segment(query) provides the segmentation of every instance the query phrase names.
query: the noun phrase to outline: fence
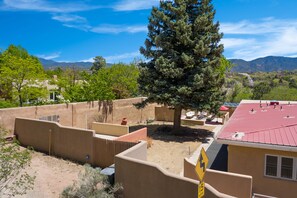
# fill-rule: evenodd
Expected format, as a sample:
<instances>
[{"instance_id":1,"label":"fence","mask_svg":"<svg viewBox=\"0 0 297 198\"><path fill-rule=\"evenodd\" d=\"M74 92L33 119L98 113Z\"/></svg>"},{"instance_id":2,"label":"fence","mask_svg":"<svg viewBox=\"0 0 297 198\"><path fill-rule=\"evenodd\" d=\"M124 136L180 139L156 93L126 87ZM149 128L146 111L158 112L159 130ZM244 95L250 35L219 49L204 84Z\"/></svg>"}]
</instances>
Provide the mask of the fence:
<instances>
[{"instance_id":1,"label":"fence","mask_svg":"<svg viewBox=\"0 0 297 198\"><path fill-rule=\"evenodd\" d=\"M104 168L114 163L114 156L119 153L137 144L137 141L126 141L119 139L109 140L96 137L93 130L75 128L62 126L58 123L53 122L29 119L21 118L16 118L15 125L15 133L22 146L31 146L36 150L51 154L52 155L68 159L77 161L81 163L87 163ZM137 137L141 136L145 140L146 128L144 128L127 135L131 139L136 140L132 137Z\"/></svg>"},{"instance_id":2,"label":"fence","mask_svg":"<svg viewBox=\"0 0 297 198\"><path fill-rule=\"evenodd\" d=\"M124 197L134 197L149 198L153 197L164 198L170 197L171 198L178 198L182 197L193 198L197 198L198 193L197 191L199 182L195 180L179 176L179 175L172 174L163 169L158 165L146 161L147 147L146 142L141 142L133 147L115 156L115 164L116 174L115 178L117 182L122 184L124 188ZM205 197L210 198L219 198L217 197L225 198L229 198L233 197L219 192L208 184L206 184Z\"/></svg>"},{"instance_id":3,"label":"fence","mask_svg":"<svg viewBox=\"0 0 297 198\"><path fill-rule=\"evenodd\" d=\"M139 110L135 108L133 104L140 102L145 99L141 97L137 98L132 98L128 99L116 100L109 102L104 102L100 101L63 104L37 106L14 108L0 109L0 124L4 127L9 130L14 131L15 121L15 117L21 117L34 119L57 118L56 121L57 121L64 126L68 126L89 129L91 128L91 123L95 121L110 123L115 123L120 124L124 117L128 119L128 124L133 123L144 122L149 119L154 119L155 114L153 113L155 112L154 108L157 104L150 104L143 109Z\"/></svg>"},{"instance_id":4,"label":"fence","mask_svg":"<svg viewBox=\"0 0 297 198\"><path fill-rule=\"evenodd\" d=\"M102 134L114 136L120 136L125 135L129 133L129 126L127 125L113 124L105 123L93 122L92 125L92 129L98 134Z\"/></svg>"},{"instance_id":5,"label":"fence","mask_svg":"<svg viewBox=\"0 0 297 198\"><path fill-rule=\"evenodd\" d=\"M217 190L221 192L232 196L239 197L252 197L252 177L250 176L239 174L227 172L211 170L212 169L207 169L206 171L205 178L205 182L211 185ZM195 165L186 158L184 160L184 175L185 177L197 180L197 176L195 172Z\"/></svg>"}]
</instances>

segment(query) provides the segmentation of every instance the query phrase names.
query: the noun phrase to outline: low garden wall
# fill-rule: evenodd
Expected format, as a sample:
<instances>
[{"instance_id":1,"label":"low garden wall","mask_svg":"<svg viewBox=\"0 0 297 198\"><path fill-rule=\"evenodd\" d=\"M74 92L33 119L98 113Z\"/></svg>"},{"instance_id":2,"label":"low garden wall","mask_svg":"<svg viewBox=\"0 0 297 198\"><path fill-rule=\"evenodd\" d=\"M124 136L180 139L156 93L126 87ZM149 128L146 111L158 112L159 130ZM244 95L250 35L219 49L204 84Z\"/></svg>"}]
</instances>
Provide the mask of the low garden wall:
<instances>
[{"instance_id":1,"label":"low garden wall","mask_svg":"<svg viewBox=\"0 0 297 198\"><path fill-rule=\"evenodd\" d=\"M127 125L114 124L106 123L93 122L92 124L92 128L97 134L101 134L115 136L120 136L125 135L129 133L129 126Z\"/></svg>"},{"instance_id":2,"label":"low garden wall","mask_svg":"<svg viewBox=\"0 0 297 198\"><path fill-rule=\"evenodd\" d=\"M205 182L209 184L217 190L223 193L236 197L252 197L252 178L251 176L233 173L213 170L209 169L207 169L204 178ZM184 160L184 176L192 179L197 180L197 176L195 170L195 165L186 158Z\"/></svg>"},{"instance_id":3,"label":"low garden wall","mask_svg":"<svg viewBox=\"0 0 297 198\"><path fill-rule=\"evenodd\" d=\"M170 173L159 166L159 165L146 161L147 149L147 142L142 142L119 154L115 158L115 167L116 173L115 178L116 182L121 183L124 189L124 197L133 197L150 198L154 197L163 198L179 198L183 197L192 198L197 198L198 192L198 186L199 182L195 180ZM210 198L216 198L220 197L228 198L233 197L219 192L210 185L206 184L205 197Z\"/></svg>"},{"instance_id":4,"label":"low garden wall","mask_svg":"<svg viewBox=\"0 0 297 198\"><path fill-rule=\"evenodd\" d=\"M114 156L119 153L127 149L132 147L138 143L136 137L141 137L145 139L144 135L147 129L145 128L129 134L123 139L119 139L109 140L96 137L94 130L83 129L63 126L58 123L24 118L16 118L15 125L15 134L22 146L31 146L36 150L44 152L55 156L77 161L81 163L86 163L103 168L107 167L114 163ZM134 141L125 141L125 139L131 139Z\"/></svg>"}]
</instances>

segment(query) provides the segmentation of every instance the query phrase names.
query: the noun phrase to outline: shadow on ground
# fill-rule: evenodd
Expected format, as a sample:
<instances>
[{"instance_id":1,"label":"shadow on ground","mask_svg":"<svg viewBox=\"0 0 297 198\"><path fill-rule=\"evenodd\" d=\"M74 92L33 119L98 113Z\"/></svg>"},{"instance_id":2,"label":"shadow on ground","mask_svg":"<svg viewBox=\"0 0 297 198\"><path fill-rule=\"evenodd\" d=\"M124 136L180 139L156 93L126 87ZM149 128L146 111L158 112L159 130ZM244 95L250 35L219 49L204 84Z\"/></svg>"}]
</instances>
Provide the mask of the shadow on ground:
<instances>
[{"instance_id":1,"label":"shadow on ground","mask_svg":"<svg viewBox=\"0 0 297 198\"><path fill-rule=\"evenodd\" d=\"M130 126L130 132L131 132L135 131L144 127L147 127L148 131L148 137L152 138L154 140L161 140L167 142L173 141L176 142L186 142L191 141L206 142L208 141L208 137L212 137L213 136L213 132L211 131L215 128L214 127L208 126L201 126L189 127L183 126L177 131L173 131L172 125L164 124L165 125L159 124L150 124L146 125L140 125Z\"/></svg>"}]
</instances>

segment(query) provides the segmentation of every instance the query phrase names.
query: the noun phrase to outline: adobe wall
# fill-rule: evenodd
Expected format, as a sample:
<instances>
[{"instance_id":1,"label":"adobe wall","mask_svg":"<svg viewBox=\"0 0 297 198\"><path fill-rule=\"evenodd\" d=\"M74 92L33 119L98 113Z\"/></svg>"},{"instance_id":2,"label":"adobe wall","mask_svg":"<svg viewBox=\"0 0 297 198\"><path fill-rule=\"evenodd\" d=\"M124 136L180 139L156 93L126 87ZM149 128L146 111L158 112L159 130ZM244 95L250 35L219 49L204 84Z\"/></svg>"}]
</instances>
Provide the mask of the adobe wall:
<instances>
[{"instance_id":1,"label":"adobe wall","mask_svg":"<svg viewBox=\"0 0 297 198\"><path fill-rule=\"evenodd\" d=\"M139 142L135 138L142 137L145 139L147 129L145 128L139 130L128 134L122 139L116 140L118 139L112 140L102 139L95 136L95 132L92 130L61 126L60 123L23 118L16 118L15 125L15 134L22 146L31 146L36 150L67 159L73 160L82 163L86 163L103 168L107 167L114 163L114 156L119 153L135 145Z\"/></svg>"},{"instance_id":2,"label":"adobe wall","mask_svg":"<svg viewBox=\"0 0 297 198\"><path fill-rule=\"evenodd\" d=\"M154 197L163 198L179 198L183 197L192 198L197 198L198 192L198 186L199 182L188 178L182 177L178 175L169 173L169 172L163 169L159 165L149 162L145 161L147 146L146 142L141 142L135 146L119 154L115 158L115 165L116 173L115 178L116 182L121 183L124 189L124 197L133 197L150 198ZM216 190L212 187L206 183L205 188L205 196L203 197L212 198L224 197L226 198L231 196L221 193Z\"/></svg>"},{"instance_id":3,"label":"adobe wall","mask_svg":"<svg viewBox=\"0 0 297 198\"><path fill-rule=\"evenodd\" d=\"M236 197L252 197L252 177L247 175L238 174L227 172L211 170L212 169L207 169L205 175L204 179L206 183L210 184L211 186L220 192ZM195 165L186 158L184 160L184 176L191 179L198 180L195 170Z\"/></svg>"},{"instance_id":4,"label":"adobe wall","mask_svg":"<svg viewBox=\"0 0 297 198\"><path fill-rule=\"evenodd\" d=\"M288 180L264 176L265 158L265 154L276 155L293 157L297 157L297 152L291 152L272 150L267 149L253 148L237 146L229 145L228 148L228 171L231 172L249 175L253 176L253 192L255 193L267 195L277 197L281 197L292 198L296 197L297 191L296 184L297 186L297 180Z\"/></svg>"},{"instance_id":5,"label":"adobe wall","mask_svg":"<svg viewBox=\"0 0 297 198\"><path fill-rule=\"evenodd\" d=\"M92 128L97 134L101 134L115 136L119 137L120 136L125 135L129 133L129 126L127 125L113 124L105 123L93 122L92 124Z\"/></svg>"},{"instance_id":6,"label":"adobe wall","mask_svg":"<svg viewBox=\"0 0 297 198\"><path fill-rule=\"evenodd\" d=\"M85 102L77 103L61 104L51 105L37 106L14 108L0 109L0 124L7 129L12 131L14 130L15 120L16 117L21 117L34 119L38 119L42 117L55 115L59 115L59 123L64 126L68 126L82 128L91 128L91 123L95 121L110 123L120 124L123 117L127 117L128 123L133 123L144 122L148 119L155 119L155 113L154 108L157 104L149 104L148 106L141 110L136 109L133 104L141 101L145 99L141 97L138 98L134 98L119 100L115 100L111 102L100 102L96 101L92 102Z\"/></svg>"}]
</instances>

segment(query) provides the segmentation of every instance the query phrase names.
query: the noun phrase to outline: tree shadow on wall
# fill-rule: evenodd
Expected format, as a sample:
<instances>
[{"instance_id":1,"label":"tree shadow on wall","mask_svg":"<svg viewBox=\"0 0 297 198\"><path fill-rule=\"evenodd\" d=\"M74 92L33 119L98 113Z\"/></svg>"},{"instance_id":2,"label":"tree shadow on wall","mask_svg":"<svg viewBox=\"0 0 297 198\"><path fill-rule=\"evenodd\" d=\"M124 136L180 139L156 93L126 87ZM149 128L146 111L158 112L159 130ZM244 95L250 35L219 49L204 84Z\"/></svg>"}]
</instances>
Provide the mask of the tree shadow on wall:
<instances>
[{"instance_id":1,"label":"tree shadow on wall","mask_svg":"<svg viewBox=\"0 0 297 198\"><path fill-rule=\"evenodd\" d=\"M94 115L93 119L94 119L95 122L107 122L108 117L111 113L112 115L113 109L113 102L111 101L98 101L98 114Z\"/></svg>"}]
</instances>

